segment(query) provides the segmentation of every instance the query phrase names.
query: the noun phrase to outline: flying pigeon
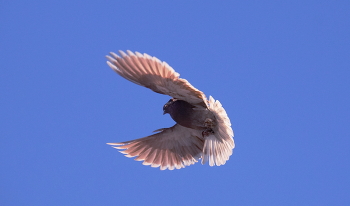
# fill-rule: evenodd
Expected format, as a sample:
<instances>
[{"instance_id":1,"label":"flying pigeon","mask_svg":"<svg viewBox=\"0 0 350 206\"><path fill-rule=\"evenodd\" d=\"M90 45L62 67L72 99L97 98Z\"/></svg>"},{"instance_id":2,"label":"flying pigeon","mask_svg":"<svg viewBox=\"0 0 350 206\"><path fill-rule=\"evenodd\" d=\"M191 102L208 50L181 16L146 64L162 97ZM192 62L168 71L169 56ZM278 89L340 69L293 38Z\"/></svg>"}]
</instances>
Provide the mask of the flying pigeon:
<instances>
[{"instance_id":1,"label":"flying pigeon","mask_svg":"<svg viewBox=\"0 0 350 206\"><path fill-rule=\"evenodd\" d=\"M170 169L168 170L180 169L195 163L200 159L202 164L209 162L210 166L218 165L216 166L224 165L232 154L232 151L235 146L231 124L226 112L219 101L210 96L208 100L202 91L200 91L193 86L186 80L179 77L180 75L171 67L166 62L162 62L158 59L147 54L119 51L121 57L112 52L106 58L108 59L107 64L117 73L124 78L132 82L150 89L158 93L168 95L172 97L163 107L164 114L168 113L177 124L169 128L162 128L153 132L159 132L143 138L117 143L107 143L110 145L114 145L116 149L125 149L121 152L127 157L136 157L135 160L142 161L144 165L151 165L151 167L160 167L161 170Z\"/></svg>"}]
</instances>

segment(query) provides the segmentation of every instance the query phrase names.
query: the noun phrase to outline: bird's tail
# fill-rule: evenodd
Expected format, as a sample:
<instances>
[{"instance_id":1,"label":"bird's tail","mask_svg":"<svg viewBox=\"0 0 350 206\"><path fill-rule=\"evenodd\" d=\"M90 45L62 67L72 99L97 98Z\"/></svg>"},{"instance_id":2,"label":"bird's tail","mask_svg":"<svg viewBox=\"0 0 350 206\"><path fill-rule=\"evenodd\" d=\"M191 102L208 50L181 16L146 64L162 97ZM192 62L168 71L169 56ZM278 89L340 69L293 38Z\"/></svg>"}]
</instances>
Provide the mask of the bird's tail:
<instances>
[{"instance_id":1,"label":"bird's tail","mask_svg":"<svg viewBox=\"0 0 350 206\"><path fill-rule=\"evenodd\" d=\"M217 121L217 125L213 129L214 133L209 135L205 139L203 150L202 159L202 165L209 161L209 165L211 166L218 165L216 166L224 165L229 158L232 154L232 151L235 145L233 138L234 134L232 129L231 124L226 112L218 100L215 101L213 97L209 96L209 110L212 111Z\"/></svg>"}]
</instances>

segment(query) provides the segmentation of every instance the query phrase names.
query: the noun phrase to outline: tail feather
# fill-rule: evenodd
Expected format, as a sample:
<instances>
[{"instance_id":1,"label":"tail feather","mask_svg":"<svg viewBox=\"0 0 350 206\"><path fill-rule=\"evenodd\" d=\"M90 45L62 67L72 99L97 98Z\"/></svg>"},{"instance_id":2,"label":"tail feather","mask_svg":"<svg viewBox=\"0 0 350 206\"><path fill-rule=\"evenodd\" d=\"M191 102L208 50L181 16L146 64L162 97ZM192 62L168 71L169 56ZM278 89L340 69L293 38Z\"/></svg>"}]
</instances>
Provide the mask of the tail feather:
<instances>
[{"instance_id":1,"label":"tail feather","mask_svg":"<svg viewBox=\"0 0 350 206\"><path fill-rule=\"evenodd\" d=\"M213 113L217 121L217 125L213 129L214 133L206 137L205 136L205 141L203 149L202 164L209 162L209 165L211 166L218 165L216 166L224 165L229 158L232 154L232 151L235 145L233 138L234 134L232 129L231 124L226 112L219 101L215 100L210 95L209 100L209 108Z\"/></svg>"}]
</instances>

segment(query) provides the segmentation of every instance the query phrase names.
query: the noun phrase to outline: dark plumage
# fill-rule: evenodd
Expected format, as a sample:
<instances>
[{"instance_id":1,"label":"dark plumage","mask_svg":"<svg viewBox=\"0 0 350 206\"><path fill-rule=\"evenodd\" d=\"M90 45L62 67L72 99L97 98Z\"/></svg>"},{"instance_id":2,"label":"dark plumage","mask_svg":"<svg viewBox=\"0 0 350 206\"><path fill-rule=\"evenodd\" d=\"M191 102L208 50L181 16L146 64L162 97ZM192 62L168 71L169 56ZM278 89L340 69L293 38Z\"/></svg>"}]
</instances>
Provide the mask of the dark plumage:
<instances>
[{"instance_id":1,"label":"dark plumage","mask_svg":"<svg viewBox=\"0 0 350 206\"><path fill-rule=\"evenodd\" d=\"M174 71L170 66L154 57L152 57L146 54L134 53L127 51L128 55L121 51L122 58L113 53L107 57L109 66L120 75L126 79L137 84L149 88L158 93L169 95L173 97L163 107L164 114L169 113L173 120L177 123L173 127L160 129L154 132L160 132L147 137L120 143L108 143L111 145L117 145L116 149L126 149L122 152L128 157L138 156L135 160L144 161L143 164L164 169L179 169L195 163L198 159L202 158L202 164L208 161L210 166L217 165L223 165L229 158L234 147L233 134L229 118L219 101L215 101L211 96L208 101L204 94L200 91L192 86L187 80L179 78L179 74Z\"/></svg>"},{"instance_id":2,"label":"dark plumage","mask_svg":"<svg viewBox=\"0 0 350 206\"><path fill-rule=\"evenodd\" d=\"M185 101L173 99L172 98L169 102L164 105L164 113L169 113L173 120L182 126L189 128L196 129L203 129L205 128L199 126L193 125L193 119L194 119L196 115L196 111L192 109L195 107Z\"/></svg>"}]
</instances>

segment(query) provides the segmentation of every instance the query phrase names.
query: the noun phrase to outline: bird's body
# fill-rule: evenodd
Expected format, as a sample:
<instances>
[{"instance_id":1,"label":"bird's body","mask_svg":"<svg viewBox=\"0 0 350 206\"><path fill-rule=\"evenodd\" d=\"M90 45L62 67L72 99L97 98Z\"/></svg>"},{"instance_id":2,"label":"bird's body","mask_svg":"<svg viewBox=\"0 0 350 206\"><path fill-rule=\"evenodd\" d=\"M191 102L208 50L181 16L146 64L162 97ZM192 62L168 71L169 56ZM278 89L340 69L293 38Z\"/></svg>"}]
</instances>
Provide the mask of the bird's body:
<instances>
[{"instance_id":1,"label":"bird's body","mask_svg":"<svg viewBox=\"0 0 350 206\"><path fill-rule=\"evenodd\" d=\"M215 118L211 111L205 108L197 108L185 101L181 100L176 100L172 99L168 101L172 103L168 105L167 105L165 113L169 113L173 120L182 126L193 129L202 130L208 129L205 125L205 121L209 118L210 119L215 120Z\"/></svg>"},{"instance_id":2,"label":"bird's body","mask_svg":"<svg viewBox=\"0 0 350 206\"><path fill-rule=\"evenodd\" d=\"M122 58L111 52L112 57L107 56L109 66L121 76L130 81L150 89L158 93L169 95L173 97L163 107L164 114L169 113L173 120L177 123L173 127L156 130L156 134L147 137L120 143L108 143L111 145L117 145L116 149L126 149L122 152L128 157L138 156L135 160L144 161L143 164L164 169L179 169L195 163L198 159L202 159L202 164L208 161L210 166L217 165L223 165L229 158L235 145L233 139L233 133L230 121L225 111L219 101L215 101L211 96L208 101L203 93L194 87L186 80L179 78L179 74L174 71L170 66L154 57L144 54L128 52L128 55L121 51Z\"/></svg>"}]
</instances>

